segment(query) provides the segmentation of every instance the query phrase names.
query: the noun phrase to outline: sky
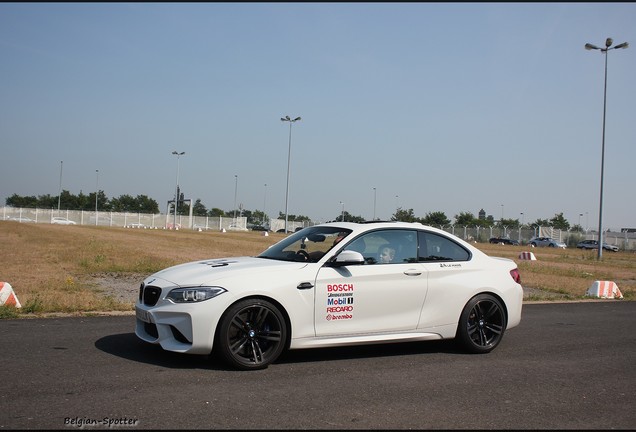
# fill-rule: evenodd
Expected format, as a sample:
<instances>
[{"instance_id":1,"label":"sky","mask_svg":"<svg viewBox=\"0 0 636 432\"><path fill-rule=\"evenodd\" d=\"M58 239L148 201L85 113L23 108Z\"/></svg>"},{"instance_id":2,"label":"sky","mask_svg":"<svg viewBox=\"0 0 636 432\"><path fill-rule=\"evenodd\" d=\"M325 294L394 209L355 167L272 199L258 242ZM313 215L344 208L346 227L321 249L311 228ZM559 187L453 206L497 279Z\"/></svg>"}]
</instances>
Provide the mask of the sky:
<instances>
[{"instance_id":1,"label":"sky","mask_svg":"<svg viewBox=\"0 0 636 432\"><path fill-rule=\"evenodd\" d=\"M636 3L328 3L0 3L0 206L11 196L58 195L60 188L74 194L103 191L107 197L147 195L165 212L178 184L187 199L200 200L206 208L263 210L272 218L285 211L321 222L337 218L343 210L366 219L390 219L398 206L424 218L430 212L444 212L450 220L462 212L530 222L562 214L571 224L597 230L599 224L604 91L605 53L583 49L587 42L603 48L607 37L633 46L608 52L602 229L636 228L636 115ZM302 119L293 123L280 121L286 116Z\"/></svg>"}]
</instances>

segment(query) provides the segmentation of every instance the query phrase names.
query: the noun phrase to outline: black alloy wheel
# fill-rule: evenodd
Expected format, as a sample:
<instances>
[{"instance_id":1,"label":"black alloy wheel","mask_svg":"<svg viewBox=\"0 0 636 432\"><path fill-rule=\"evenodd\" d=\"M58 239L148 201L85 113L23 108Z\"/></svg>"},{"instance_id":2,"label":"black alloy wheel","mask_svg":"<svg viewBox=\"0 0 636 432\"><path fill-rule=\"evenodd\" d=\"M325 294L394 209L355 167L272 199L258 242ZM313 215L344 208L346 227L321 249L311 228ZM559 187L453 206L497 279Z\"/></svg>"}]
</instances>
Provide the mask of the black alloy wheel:
<instances>
[{"instance_id":1,"label":"black alloy wheel","mask_svg":"<svg viewBox=\"0 0 636 432\"><path fill-rule=\"evenodd\" d=\"M487 294L481 294L472 298L466 305L461 315L457 332L457 336L461 344L466 351L473 353L487 353L493 350L500 342L502 338L507 324L507 320L504 309L500 301L491 295Z\"/></svg>"},{"instance_id":2,"label":"black alloy wheel","mask_svg":"<svg viewBox=\"0 0 636 432\"><path fill-rule=\"evenodd\" d=\"M216 348L221 357L228 365L241 370L249 370L264 369L279 357L286 345L287 337L287 329L285 320L278 308L268 301L261 299L248 299L239 302L230 307L223 316L218 329Z\"/></svg>"}]
</instances>

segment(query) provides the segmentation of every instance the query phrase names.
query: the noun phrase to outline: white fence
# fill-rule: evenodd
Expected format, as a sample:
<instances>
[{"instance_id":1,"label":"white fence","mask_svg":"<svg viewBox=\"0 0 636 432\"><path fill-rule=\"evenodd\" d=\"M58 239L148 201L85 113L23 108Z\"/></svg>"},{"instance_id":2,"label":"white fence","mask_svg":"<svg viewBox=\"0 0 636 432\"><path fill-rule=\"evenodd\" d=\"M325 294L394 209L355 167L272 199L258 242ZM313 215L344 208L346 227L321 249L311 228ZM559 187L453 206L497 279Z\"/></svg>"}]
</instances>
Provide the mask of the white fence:
<instances>
[{"instance_id":1,"label":"white fence","mask_svg":"<svg viewBox=\"0 0 636 432\"><path fill-rule=\"evenodd\" d=\"M0 220L11 220L26 223L51 223L53 218L60 217L81 225L90 225L155 229L167 229L182 228L208 230L247 230L247 221L245 217L230 218L224 217L206 217L179 215L175 219L174 215L121 212L105 212L45 209L3 207L0 216Z\"/></svg>"},{"instance_id":2,"label":"white fence","mask_svg":"<svg viewBox=\"0 0 636 432\"><path fill-rule=\"evenodd\" d=\"M497 237L509 238L517 241L522 245L528 244L533 237L550 237L563 242L570 248L575 248L578 242L585 240L598 240L598 234L596 231L578 232L567 231L555 229L551 227L541 227L537 226L532 228L513 229L494 227L445 226L441 228L467 241L488 242L490 238ZM636 251L636 233L606 231L603 234L603 242L609 244L618 246L620 250L632 251Z\"/></svg>"}]
</instances>

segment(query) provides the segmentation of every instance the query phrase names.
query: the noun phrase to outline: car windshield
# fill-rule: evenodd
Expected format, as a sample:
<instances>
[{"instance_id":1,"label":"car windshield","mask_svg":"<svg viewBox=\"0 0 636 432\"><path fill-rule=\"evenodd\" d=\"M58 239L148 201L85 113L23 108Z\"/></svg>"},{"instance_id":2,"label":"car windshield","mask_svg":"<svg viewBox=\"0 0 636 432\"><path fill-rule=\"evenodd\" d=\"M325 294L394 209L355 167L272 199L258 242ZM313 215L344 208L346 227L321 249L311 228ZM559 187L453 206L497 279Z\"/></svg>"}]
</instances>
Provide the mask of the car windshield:
<instances>
[{"instance_id":1,"label":"car windshield","mask_svg":"<svg viewBox=\"0 0 636 432\"><path fill-rule=\"evenodd\" d=\"M258 258L263 258L286 261L312 262L314 263L320 260L324 255L344 238L351 233L351 230L335 227L316 226L302 229L270 247L259 255Z\"/></svg>"}]
</instances>

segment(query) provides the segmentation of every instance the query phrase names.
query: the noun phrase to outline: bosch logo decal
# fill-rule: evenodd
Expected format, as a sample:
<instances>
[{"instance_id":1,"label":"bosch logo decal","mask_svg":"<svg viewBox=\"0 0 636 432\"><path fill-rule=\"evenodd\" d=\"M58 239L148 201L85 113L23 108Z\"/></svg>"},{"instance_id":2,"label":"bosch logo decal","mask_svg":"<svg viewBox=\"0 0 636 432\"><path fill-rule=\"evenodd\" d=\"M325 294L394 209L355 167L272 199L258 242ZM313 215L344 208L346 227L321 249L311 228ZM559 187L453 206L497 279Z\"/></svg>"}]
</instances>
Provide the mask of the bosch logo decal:
<instances>
[{"instance_id":1,"label":"bosch logo decal","mask_svg":"<svg viewBox=\"0 0 636 432\"><path fill-rule=\"evenodd\" d=\"M334 292L351 291L351 293L354 289L354 285L352 284L327 284L327 292Z\"/></svg>"}]
</instances>

